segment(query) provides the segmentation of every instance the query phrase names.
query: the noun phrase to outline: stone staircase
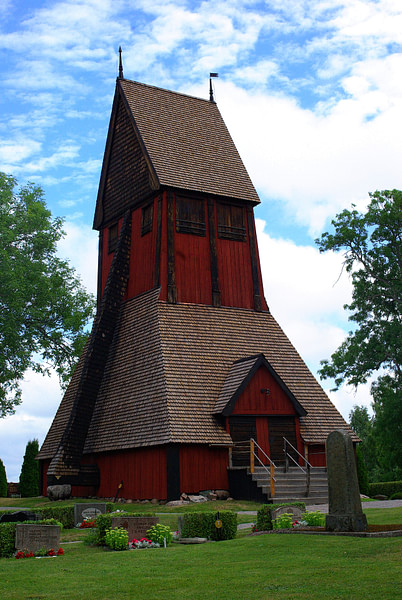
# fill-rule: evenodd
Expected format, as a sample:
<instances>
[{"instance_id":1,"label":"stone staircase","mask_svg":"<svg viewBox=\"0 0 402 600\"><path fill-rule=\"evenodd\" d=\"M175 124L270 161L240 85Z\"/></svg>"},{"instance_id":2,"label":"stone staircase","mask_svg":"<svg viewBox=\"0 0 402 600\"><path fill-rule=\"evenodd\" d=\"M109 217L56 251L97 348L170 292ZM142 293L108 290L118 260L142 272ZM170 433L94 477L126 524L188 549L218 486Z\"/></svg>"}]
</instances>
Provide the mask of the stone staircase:
<instances>
[{"instance_id":1,"label":"stone staircase","mask_svg":"<svg viewBox=\"0 0 402 600\"><path fill-rule=\"evenodd\" d=\"M269 473L262 467L256 467L252 475L248 469L249 475L269 501L275 503L282 503L300 501L310 504L324 504L328 502L328 484L326 467L313 467L310 471L310 485L309 494L306 496L306 475L298 467L290 467L286 473L282 467L275 470L275 494L273 498L270 497L270 478Z\"/></svg>"}]
</instances>

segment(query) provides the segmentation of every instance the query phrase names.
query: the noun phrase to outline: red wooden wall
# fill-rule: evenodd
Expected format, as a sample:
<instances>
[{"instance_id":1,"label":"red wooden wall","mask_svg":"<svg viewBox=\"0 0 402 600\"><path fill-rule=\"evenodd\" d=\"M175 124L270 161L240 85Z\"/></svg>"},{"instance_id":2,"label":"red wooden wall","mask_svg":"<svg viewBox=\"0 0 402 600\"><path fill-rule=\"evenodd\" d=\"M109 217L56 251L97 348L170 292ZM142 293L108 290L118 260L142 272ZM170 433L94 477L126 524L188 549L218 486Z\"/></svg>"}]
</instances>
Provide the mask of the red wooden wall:
<instances>
[{"instance_id":1,"label":"red wooden wall","mask_svg":"<svg viewBox=\"0 0 402 600\"><path fill-rule=\"evenodd\" d=\"M255 414L276 415L295 415L296 413L293 405L289 398L266 368L261 366L238 399L232 414L234 415L238 414L249 415ZM269 394L260 392L263 389L269 389Z\"/></svg>"},{"instance_id":2,"label":"red wooden wall","mask_svg":"<svg viewBox=\"0 0 402 600\"><path fill-rule=\"evenodd\" d=\"M227 473L228 459L228 448L213 448L203 445L185 445L180 447L180 487L182 492L191 493L198 493L199 491L213 489L228 489L228 477Z\"/></svg>"}]
</instances>

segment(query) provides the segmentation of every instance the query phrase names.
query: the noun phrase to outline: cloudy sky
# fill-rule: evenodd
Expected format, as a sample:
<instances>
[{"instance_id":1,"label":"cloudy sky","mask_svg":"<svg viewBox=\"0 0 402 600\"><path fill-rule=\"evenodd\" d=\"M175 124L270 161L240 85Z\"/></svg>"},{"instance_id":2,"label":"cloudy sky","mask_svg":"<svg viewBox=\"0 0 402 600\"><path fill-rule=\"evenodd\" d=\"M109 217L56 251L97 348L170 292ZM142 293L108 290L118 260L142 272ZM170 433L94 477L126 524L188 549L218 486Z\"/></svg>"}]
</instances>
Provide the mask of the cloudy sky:
<instances>
[{"instance_id":1,"label":"cloudy sky","mask_svg":"<svg viewBox=\"0 0 402 600\"><path fill-rule=\"evenodd\" d=\"M208 73L219 72L214 82L216 101L263 202L256 212L265 293L270 309L315 374L321 359L329 357L351 328L342 306L350 297L350 283L341 273L342 256L318 254L313 239L328 228L336 213L354 203L363 208L371 190L402 188L402 151L399 134L402 123L402 8L400 0L205 0L68 0L62 1L0 0L0 169L17 177L21 183L30 180L42 185L52 214L65 217L66 239L60 244L60 253L72 261L87 288L95 292L97 237L91 227L118 65L118 46L123 47L124 77L208 99ZM28 372L23 387L23 402L15 416L0 421L0 453L10 481L17 481L27 440L37 437L42 442L62 396L56 378L46 379ZM367 386L356 392L345 387L330 397L346 419L354 404L371 404ZM331 382L322 382L329 391Z\"/></svg>"}]
</instances>

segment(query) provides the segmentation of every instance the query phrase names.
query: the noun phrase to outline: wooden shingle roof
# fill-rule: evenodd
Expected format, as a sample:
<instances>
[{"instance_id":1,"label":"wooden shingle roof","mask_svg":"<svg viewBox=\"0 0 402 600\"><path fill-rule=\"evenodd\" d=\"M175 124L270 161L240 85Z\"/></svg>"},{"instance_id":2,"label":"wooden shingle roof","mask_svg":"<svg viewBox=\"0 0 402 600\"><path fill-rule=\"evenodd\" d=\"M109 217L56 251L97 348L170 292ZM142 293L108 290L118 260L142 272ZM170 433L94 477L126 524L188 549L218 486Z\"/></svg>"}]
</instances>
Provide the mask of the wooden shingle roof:
<instances>
[{"instance_id":1,"label":"wooden shingle roof","mask_svg":"<svg viewBox=\"0 0 402 600\"><path fill-rule=\"evenodd\" d=\"M138 177L142 176L145 169L148 169L148 178L151 183L149 190L154 192L163 186L247 201L257 205L260 200L216 104L206 100L125 79L117 79L115 100L102 172L94 224L95 228L99 227L102 220L104 196L109 174L109 163L113 144L119 133L115 128L116 116L122 101L131 122L132 134L126 128L124 134L125 144L121 145L117 144L118 160L123 165L128 161L122 172L128 174L133 158L133 147L138 144L146 162L140 165ZM132 203L142 200L132 191Z\"/></svg>"},{"instance_id":2,"label":"wooden shingle roof","mask_svg":"<svg viewBox=\"0 0 402 600\"><path fill-rule=\"evenodd\" d=\"M231 438L213 412L235 361L262 353L278 375L307 413L300 420L302 437L306 443L324 443L331 430L342 428L350 431L354 440L358 440L320 386L271 314L246 309L188 304L170 304L159 301L159 288L123 303L85 444L84 453L102 452L169 443L194 443L230 445ZM55 452L71 408L73 393L80 370L79 365L40 452L39 458L51 458Z\"/></svg>"}]
</instances>

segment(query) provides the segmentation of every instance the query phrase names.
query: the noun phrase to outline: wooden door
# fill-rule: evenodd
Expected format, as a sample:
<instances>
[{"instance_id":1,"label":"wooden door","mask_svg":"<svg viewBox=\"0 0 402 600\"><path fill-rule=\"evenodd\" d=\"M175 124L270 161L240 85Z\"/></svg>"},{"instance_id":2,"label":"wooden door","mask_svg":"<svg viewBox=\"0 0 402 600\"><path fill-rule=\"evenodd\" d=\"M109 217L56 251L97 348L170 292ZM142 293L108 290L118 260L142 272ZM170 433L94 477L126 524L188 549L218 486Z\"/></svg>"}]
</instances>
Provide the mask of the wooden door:
<instances>
[{"instance_id":1,"label":"wooden door","mask_svg":"<svg viewBox=\"0 0 402 600\"><path fill-rule=\"evenodd\" d=\"M231 417L229 421L230 427L230 432L234 446L232 450L232 466L250 466L250 446L249 442L251 438L256 439L256 421L255 417Z\"/></svg>"},{"instance_id":2,"label":"wooden door","mask_svg":"<svg viewBox=\"0 0 402 600\"><path fill-rule=\"evenodd\" d=\"M283 464L285 459L284 450L284 437L297 449L297 443L295 421L295 417L269 417L268 422L268 431L270 450L270 458L277 464ZM297 462L297 454L289 447L288 451ZM294 465L293 461L290 460L290 466Z\"/></svg>"}]
</instances>

